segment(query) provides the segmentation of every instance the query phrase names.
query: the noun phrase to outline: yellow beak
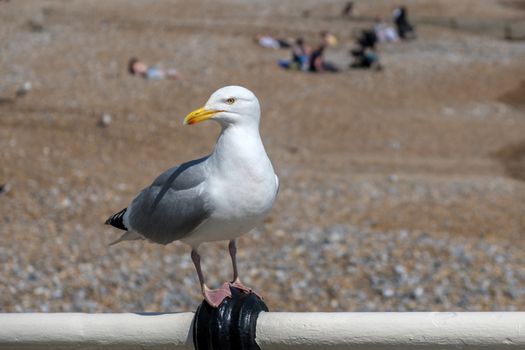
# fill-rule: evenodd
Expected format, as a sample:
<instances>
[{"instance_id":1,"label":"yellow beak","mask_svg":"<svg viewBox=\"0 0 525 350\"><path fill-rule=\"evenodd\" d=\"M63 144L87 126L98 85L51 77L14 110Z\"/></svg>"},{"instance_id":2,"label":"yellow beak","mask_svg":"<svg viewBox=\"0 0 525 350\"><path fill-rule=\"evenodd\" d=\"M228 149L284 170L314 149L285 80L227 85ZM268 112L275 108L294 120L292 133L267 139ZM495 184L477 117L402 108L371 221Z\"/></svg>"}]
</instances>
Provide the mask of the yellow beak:
<instances>
[{"instance_id":1,"label":"yellow beak","mask_svg":"<svg viewBox=\"0 0 525 350\"><path fill-rule=\"evenodd\" d=\"M208 119L210 118L217 113L222 111L216 110L207 110L204 108L200 108L193 111L186 116L184 120L184 125L188 125L195 124Z\"/></svg>"}]
</instances>

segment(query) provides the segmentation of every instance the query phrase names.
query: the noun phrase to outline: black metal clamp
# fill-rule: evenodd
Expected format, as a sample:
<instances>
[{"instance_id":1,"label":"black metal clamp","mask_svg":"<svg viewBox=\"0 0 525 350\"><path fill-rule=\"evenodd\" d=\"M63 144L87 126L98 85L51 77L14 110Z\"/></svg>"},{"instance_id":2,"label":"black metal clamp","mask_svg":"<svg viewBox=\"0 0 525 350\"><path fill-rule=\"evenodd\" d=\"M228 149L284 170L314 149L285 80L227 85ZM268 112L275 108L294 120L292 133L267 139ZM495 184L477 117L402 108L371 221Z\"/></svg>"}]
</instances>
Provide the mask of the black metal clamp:
<instances>
[{"instance_id":1,"label":"black metal clamp","mask_svg":"<svg viewBox=\"0 0 525 350\"><path fill-rule=\"evenodd\" d=\"M261 350L255 341L256 331L256 325L258 316L261 311L268 311L266 304L253 293L247 294L242 292L236 288L229 287L232 294L231 298L227 298L216 308L212 307L205 301L197 308L193 323L193 339L195 350Z\"/></svg>"}]
</instances>

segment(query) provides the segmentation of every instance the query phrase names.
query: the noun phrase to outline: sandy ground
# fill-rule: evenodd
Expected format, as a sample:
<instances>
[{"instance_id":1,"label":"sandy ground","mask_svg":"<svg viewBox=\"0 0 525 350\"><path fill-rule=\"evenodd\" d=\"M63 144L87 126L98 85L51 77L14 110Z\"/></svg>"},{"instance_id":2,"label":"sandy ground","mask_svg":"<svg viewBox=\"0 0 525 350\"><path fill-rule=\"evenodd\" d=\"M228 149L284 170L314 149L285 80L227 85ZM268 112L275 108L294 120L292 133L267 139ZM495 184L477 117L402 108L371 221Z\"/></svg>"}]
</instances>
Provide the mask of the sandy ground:
<instances>
[{"instance_id":1,"label":"sandy ground","mask_svg":"<svg viewBox=\"0 0 525 350\"><path fill-rule=\"evenodd\" d=\"M281 181L281 192L272 214L263 225L239 241L239 261L244 281L264 295L271 310L305 311L404 310L512 310L525 308L525 137L525 43L424 23L430 19L505 22L525 20L524 1L466 0L404 1L418 26L418 39L379 47L384 71L344 71L338 74L317 75L279 70L275 60L288 57L288 52L259 48L251 39L257 32L289 37L302 36L315 44L320 30L331 30L340 38L340 45L328 52L329 59L346 68L354 30L371 25L367 19L379 14L388 18L397 0L356 1L360 19L350 20L338 17L344 1L166 1L31 0L0 2L0 165L0 184L9 190L0 195L0 311L193 311L201 299L188 247L178 243L165 247L144 243L129 243L110 248L106 245L120 233L102 224L108 216L122 208L159 173L177 163L209 153L219 130L212 122L184 128L181 121L188 112L202 105L215 89L228 84L245 85L258 95L263 109L261 134ZM132 55L166 68L175 67L184 75L184 81L146 81L126 74L126 62ZM204 269L212 285L217 285L231 276L225 244L213 244L203 248ZM15 99L15 90L27 80L33 86L28 95ZM106 128L98 125L102 114L110 114L113 120Z\"/></svg>"}]
</instances>

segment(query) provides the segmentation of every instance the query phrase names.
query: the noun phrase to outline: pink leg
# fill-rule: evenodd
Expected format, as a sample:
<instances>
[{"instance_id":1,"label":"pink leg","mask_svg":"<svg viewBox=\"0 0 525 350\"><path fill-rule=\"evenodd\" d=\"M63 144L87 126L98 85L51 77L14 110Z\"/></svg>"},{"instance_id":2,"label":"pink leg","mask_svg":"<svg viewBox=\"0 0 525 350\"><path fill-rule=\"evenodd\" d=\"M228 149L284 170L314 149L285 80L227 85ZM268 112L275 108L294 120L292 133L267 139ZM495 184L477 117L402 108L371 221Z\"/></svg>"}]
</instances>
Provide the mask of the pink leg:
<instances>
[{"instance_id":1,"label":"pink leg","mask_svg":"<svg viewBox=\"0 0 525 350\"><path fill-rule=\"evenodd\" d=\"M237 265L236 260L236 252L237 252L235 240L231 240L229 243L229 250L232 261L233 269L233 279L231 283L230 281L230 286L238 289L245 293L249 294L252 293L256 295L262 300L262 297L251 289L251 288L245 286L240 280L238 273Z\"/></svg>"},{"instance_id":2,"label":"pink leg","mask_svg":"<svg viewBox=\"0 0 525 350\"><path fill-rule=\"evenodd\" d=\"M228 283L224 283L220 288L213 290L209 289L206 285L204 281L204 277L201 269L200 260L200 256L197 251L198 250L193 249L191 253L192 260L196 268L201 288L202 293L204 297L208 304L215 308L219 306L226 297L231 297L231 292Z\"/></svg>"}]
</instances>

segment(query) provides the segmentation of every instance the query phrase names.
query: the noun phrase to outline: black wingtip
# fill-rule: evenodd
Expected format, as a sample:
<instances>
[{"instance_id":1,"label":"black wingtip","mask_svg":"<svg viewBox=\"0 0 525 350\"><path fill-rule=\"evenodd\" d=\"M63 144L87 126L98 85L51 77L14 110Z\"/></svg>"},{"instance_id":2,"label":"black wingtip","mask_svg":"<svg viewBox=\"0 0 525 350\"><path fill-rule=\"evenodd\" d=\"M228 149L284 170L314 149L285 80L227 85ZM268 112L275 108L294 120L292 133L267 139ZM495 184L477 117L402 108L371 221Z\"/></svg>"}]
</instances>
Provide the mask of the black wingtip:
<instances>
[{"instance_id":1,"label":"black wingtip","mask_svg":"<svg viewBox=\"0 0 525 350\"><path fill-rule=\"evenodd\" d=\"M110 225L119 229L126 231L128 230L126 226L124 225L123 221L123 217L127 210L127 208L124 208L124 209L115 214L114 214L108 218L105 222L105 224Z\"/></svg>"}]
</instances>

